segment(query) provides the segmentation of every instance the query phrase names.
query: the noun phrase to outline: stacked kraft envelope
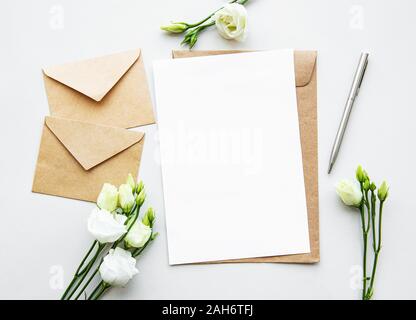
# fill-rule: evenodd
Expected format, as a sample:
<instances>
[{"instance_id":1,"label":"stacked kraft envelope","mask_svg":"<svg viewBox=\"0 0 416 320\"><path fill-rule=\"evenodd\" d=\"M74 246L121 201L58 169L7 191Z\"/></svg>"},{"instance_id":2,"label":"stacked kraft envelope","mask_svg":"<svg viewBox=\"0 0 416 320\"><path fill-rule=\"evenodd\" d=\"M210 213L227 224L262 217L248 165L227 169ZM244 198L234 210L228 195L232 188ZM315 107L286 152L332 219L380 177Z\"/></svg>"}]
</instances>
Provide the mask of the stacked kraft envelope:
<instances>
[{"instance_id":1,"label":"stacked kraft envelope","mask_svg":"<svg viewBox=\"0 0 416 320\"><path fill-rule=\"evenodd\" d=\"M294 51L294 58L297 102L300 134L301 141L305 191L307 203L308 223L311 253L264 257L248 258L244 259L209 262L207 263L293 263L310 264L320 262L319 229L319 199L318 176L318 137L317 114L317 51ZM213 55L243 53L248 51L232 50L217 50L213 51L172 51L172 58L176 59L183 58L189 58Z\"/></svg>"},{"instance_id":2,"label":"stacked kraft envelope","mask_svg":"<svg viewBox=\"0 0 416 320\"><path fill-rule=\"evenodd\" d=\"M116 185L122 184L129 173L137 178L144 141L144 133L126 129L155 123L152 104L140 49L110 55L49 67L43 69L44 82L50 110L50 116L45 117L33 184L32 191L39 193L95 202L102 186L106 182Z\"/></svg>"}]
</instances>

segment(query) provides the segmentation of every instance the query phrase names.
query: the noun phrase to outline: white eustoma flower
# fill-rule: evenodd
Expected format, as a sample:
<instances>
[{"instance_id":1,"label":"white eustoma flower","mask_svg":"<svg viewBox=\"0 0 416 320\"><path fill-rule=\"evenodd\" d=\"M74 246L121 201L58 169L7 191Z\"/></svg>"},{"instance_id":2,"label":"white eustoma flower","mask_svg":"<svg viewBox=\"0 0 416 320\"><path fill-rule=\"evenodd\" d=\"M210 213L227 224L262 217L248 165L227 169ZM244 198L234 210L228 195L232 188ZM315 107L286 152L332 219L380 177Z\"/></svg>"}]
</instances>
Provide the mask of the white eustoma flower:
<instances>
[{"instance_id":1,"label":"white eustoma flower","mask_svg":"<svg viewBox=\"0 0 416 320\"><path fill-rule=\"evenodd\" d=\"M99 208L104 209L110 212L114 211L117 207L118 203L118 191L116 187L106 182L103 186L101 191L97 199L97 204Z\"/></svg>"},{"instance_id":2,"label":"white eustoma flower","mask_svg":"<svg viewBox=\"0 0 416 320\"><path fill-rule=\"evenodd\" d=\"M144 246L151 236L152 230L149 226L145 225L142 221L139 220L135 222L135 223L127 234L125 238L126 243L131 247L140 248Z\"/></svg>"},{"instance_id":3,"label":"white eustoma flower","mask_svg":"<svg viewBox=\"0 0 416 320\"><path fill-rule=\"evenodd\" d=\"M119 201L120 205L124 212L129 212L133 206L135 201L134 195L133 195L131 186L128 184L121 184L119 188Z\"/></svg>"},{"instance_id":4,"label":"white eustoma flower","mask_svg":"<svg viewBox=\"0 0 416 320\"><path fill-rule=\"evenodd\" d=\"M136 265L136 261L132 256L130 252L118 247L115 249L111 249L106 257L104 257L103 261L99 268L100 274L103 281L108 284L117 287L122 287L126 285L131 278L138 273L138 271L135 266Z\"/></svg>"},{"instance_id":5,"label":"white eustoma flower","mask_svg":"<svg viewBox=\"0 0 416 320\"><path fill-rule=\"evenodd\" d=\"M117 214L113 214L108 211L103 209L95 208L89 217L88 222L88 230L94 237L97 240L101 243L110 243L114 242L127 232L127 227L125 224L127 217L123 215Z\"/></svg>"},{"instance_id":6,"label":"white eustoma flower","mask_svg":"<svg viewBox=\"0 0 416 320\"><path fill-rule=\"evenodd\" d=\"M221 9L215 13L214 18L217 29L220 35L224 38L229 40L233 39L239 41L243 41L245 38L247 27L247 12L246 8L242 5L237 3L227 4Z\"/></svg>"},{"instance_id":7,"label":"white eustoma flower","mask_svg":"<svg viewBox=\"0 0 416 320\"><path fill-rule=\"evenodd\" d=\"M360 206L362 199L362 193L361 191L355 183L349 180L342 180L337 184L336 189L337 193L345 204L349 206L356 206L356 207Z\"/></svg>"}]
</instances>

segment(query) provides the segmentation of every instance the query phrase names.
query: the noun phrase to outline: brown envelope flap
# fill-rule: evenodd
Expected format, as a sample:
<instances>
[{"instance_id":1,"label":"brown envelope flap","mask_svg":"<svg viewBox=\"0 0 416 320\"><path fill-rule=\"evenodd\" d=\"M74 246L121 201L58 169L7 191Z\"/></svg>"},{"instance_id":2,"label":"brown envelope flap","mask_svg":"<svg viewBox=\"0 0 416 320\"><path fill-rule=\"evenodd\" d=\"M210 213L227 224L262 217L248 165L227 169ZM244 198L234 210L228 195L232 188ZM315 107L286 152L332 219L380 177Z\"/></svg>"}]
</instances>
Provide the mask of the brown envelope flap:
<instances>
[{"instance_id":1,"label":"brown envelope flap","mask_svg":"<svg viewBox=\"0 0 416 320\"><path fill-rule=\"evenodd\" d=\"M45 117L45 124L85 170L88 170L112 157L140 141L144 137L144 133L140 132L130 131L122 128L112 127L83 122L52 117Z\"/></svg>"},{"instance_id":2,"label":"brown envelope flap","mask_svg":"<svg viewBox=\"0 0 416 320\"><path fill-rule=\"evenodd\" d=\"M317 55L317 51L295 51L294 54L295 67L296 81L296 87L302 87L308 85L311 80L315 67ZM245 50L226 50L204 51L175 50L173 50L172 53L173 58L187 58L201 56L214 55L231 54L235 53L250 52Z\"/></svg>"},{"instance_id":3,"label":"brown envelope flap","mask_svg":"<svg viewBox=\"0 0 416 320\"><path fill-rule=\"evenodd\" d=\"M140 57L141 49L129 51L110 55L79 61L69 63L61 65L49 67L43 69L44 73L49 77L87 96L96 101L101 101L104 97L116 84L129 69Z\"/></svg>"}]
</instances>

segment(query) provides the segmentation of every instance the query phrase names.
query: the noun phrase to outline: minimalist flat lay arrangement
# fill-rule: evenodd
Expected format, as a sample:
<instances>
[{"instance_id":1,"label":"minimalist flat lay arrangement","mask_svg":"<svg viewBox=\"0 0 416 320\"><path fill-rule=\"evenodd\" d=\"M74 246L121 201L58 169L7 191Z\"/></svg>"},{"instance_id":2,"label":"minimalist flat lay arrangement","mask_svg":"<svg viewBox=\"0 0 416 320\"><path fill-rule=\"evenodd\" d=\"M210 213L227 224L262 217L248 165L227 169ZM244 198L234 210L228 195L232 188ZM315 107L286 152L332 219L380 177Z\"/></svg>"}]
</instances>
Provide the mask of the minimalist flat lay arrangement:
<instances>
[{"instance_id":1,"label":"minimalist flat lay arrangement","mask_svg":"<svg viewBox=\"0 0 416 320\"><path fill-rule=\"evenodd\" d=\"M275 268L275 273L290 269L290 276L313 274L317 265L331 263L332 257L324 252L327 247L321 243L322 228L328 228L328 223L320 221L320 203L338 197L360 220L362 237L356 250L362 250L358 288L361 300L371 300L382 282L377 275L383 272L381 265L383 212L390 200L390 176L386 173L387 182L377 183L360 165L355 171L355 181L342 180L320 200L318 153L318 86L321 82L319 59L329 59L319 49L269 48L232 46L245 40L250 26L248 12L256 7L254 1L230 0L194 23L175 20L155 30L165 37L180 35L182 48L160 51L157 59L147 59L146 46L135 50L137 43L133 42L130 50L121 47L119 51L103 50L101 54L43 67L37 81L43 85L48 111L37 125L41 132L37 156L33 163L32 192L55 206L54 199L63 198L67 201L85 201L90 209L77 233L91 238L91 243L81 247L74 245L71 249L79 255L74 272L67 269L56 297L65 300L99 300L112 288L129 288L139 272L146 276L140 265L144 253L150 260L159 243L166 243L166 261L156 261L175 271L177 277L188 277L184 270L192 270L193 280L203 268L229 267L228 271L238 267ZM358 97L369 62L370 55L362 52L341 120L336 134L325 177L339 170L334 165L343 155L339 153L346 130L353 107L359 112ZM162 211L149 198L153 188L144 181L142 164L151 159L158 163ZM203 33L216 28L221 37L227 40L228 49L198 49ZM152 150L147 143L154 138L159 150ZM369 135L354 143L374 142ZM111 295L120 293L116 290L111 290ZM63 58L57 54L56 62Z\"/></svg>"}]
</instances>

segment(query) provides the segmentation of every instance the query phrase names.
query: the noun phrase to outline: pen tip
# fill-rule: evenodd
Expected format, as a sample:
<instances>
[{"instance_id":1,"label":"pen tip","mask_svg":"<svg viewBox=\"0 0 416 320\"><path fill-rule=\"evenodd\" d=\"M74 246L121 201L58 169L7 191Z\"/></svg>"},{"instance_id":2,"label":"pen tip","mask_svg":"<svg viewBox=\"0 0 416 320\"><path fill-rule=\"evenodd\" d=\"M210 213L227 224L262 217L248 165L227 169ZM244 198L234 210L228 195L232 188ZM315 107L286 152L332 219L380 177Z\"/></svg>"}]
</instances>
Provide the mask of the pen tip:
<instances>
[{"instance_id":1,"label":"pen tip","mask_svg":"<svg viewBox=\"0 0 416 320\"><path fill-rule=\"evenodd\" d=\"M333 166L333 165L332 161L329 165L328 170L328 174L330 174Z\"/></svg>"}]
</instances>

